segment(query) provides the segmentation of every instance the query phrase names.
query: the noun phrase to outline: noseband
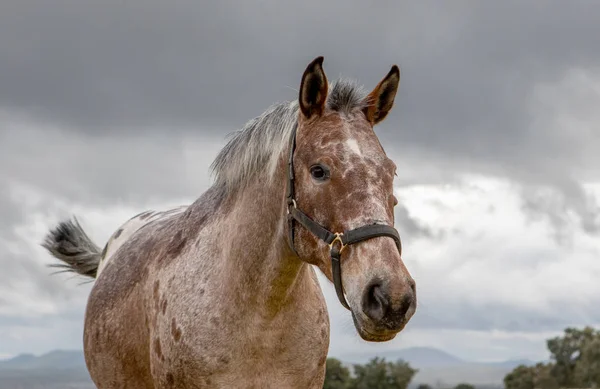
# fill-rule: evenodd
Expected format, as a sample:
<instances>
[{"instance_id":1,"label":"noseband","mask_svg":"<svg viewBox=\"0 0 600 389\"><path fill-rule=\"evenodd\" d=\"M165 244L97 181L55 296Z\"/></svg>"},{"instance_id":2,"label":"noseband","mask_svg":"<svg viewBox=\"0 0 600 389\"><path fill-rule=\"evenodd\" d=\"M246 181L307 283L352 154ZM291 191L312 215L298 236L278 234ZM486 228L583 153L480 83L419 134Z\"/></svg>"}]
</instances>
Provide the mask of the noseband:
<instances>
[{"instance_id":1,"label":"noseband","mask_svg":"<svg viewBox=\"0 0 600 389\"><path fill-rule=\"evenodd\" d=\"M293 251L297 254L294 244L294 228L295 220L314 235L329 245L332 269L333 281L338 298L341 304L350 311L350 308L345 298L342 282L341 271L341 255L344 249L350 245L374 238L383 236L390 237L394 240L399 251L401 253L401 243L399 234L397 230L391 226L378 224L365 225L357 228L339 233L335 233L330 231L313 220L304 213L298 209L295 199L294 173L293 160L296 144L297 122L292 132L290 143L290 150L288 166L288 187L287 196L289 232L289 243Z\"/></svg>"}]
</instances>

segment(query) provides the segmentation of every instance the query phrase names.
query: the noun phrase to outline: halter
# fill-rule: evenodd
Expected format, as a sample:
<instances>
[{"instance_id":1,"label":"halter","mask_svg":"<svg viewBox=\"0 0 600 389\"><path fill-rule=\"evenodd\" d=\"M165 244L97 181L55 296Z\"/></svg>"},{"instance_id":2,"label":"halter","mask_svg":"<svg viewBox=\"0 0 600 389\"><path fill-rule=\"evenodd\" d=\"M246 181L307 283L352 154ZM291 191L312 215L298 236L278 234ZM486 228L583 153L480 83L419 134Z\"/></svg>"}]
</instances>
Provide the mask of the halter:
<instances>
[{"instance_id":1,"label":"halter","mask_svg":"<svg viewBox=\"0 0 600 389\"><path fill-rule=\"evenodd\" d=\"M289 232L289 243L293 251L297 255L294 245L294 222L296 221L317 237L329 245L332 268L333 281L338 298L341 304L350 311L350 308L345 298L342 282L341 273L341 255L343 251L347 246L377 237L385 236L390 237L394 240L399 251L401 253L401 243L399 234L397 230L391 226L378 224L365 225L357 228L339 233L335 233L330 231L313 220L304 213L298 209L295 199L295 195L293 158L296 146L296 142L297 122L292 131L290 143L290 150L288 166L288 187L287 196Z\"/></svg>"}]
</instances>

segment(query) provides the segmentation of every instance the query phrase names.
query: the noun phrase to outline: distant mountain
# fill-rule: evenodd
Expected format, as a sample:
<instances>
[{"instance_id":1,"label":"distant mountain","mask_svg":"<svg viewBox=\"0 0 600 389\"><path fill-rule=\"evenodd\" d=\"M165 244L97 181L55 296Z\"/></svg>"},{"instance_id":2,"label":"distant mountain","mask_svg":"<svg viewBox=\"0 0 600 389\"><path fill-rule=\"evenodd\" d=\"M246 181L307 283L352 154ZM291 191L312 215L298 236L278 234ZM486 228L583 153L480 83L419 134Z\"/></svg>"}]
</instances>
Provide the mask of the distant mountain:
<instances>
[{"instance_id":1,"label":"distant mountain","mask_svg":"<svg viewBox=\"0 0 600 389\"><path fill-rule=\"evenodd\" d=\"M35 356L31 354L21 354L11 359L0 361L0 369L22 370L37 369L58 369L85 368L85 360L82 351L55 350L40 356Z\"/></svg>"},{"instance_id":2,"label":"distant mountain","mask_svg":"<svg viewBox=\"0 0 600 389\"><path fill-rule=\"evenodd\" d=\"M95 387L89 376L82 351L75 351L57 350L38 356L27 354L22 354L7 360L0 360L0 389L94 389Z\"/></svg>"},{"instance_id":3,"label":"distant mountain","mask_svg":"<svg viewBox=\"0 0 600 389\"><path fill-rule=\"evenodd\" d=\"M445 366L453 366L463 364L466 362L465 361L457 357L439 349L424 347L415 347L411 348L407 348L394 351L390 351L378 353L378 356L383 357L387 360L395 361L401 359L407 362L412 366L419 368L423 368Z\"/></svg>"},{"instance_id":4,"label":"distant mountain","mask_svg":"<svg viewBox=\"0 0 600 389\"><path fill-rule=\"evenodd\" d=\"M507 367L514 368L520 365L532 366L539 362L537 362L527 359L513 359L509 360L496 362L481 362L478 364L489 366ZM538 361L540 362L544 362L545 363L549 361Z\"/></svg>"},{"instance_id":5,"label":"distant mountain","mask_svg":"<svg viewBox=\"0 0 600 389\"><path fill-rule=\"evenodd\" d=\"M21 354L11 359L5 360L0 360L0 368L19 368L20 366L24 366L33 362L36 358L36 356L32 354Z\"/></svg>"},{"instance_id":6,"label":"distant mountain","mask_svg":"<svg viewBox=\"0 0 600 389\"><path fill-rule=\"evenodd\" d=\"M345 355L339 359L349 363L364 363L371 359L375 356L382 357L389 361L394 361L401 359L407 362L412 366L417 368L448 367L462 365L470 365L475 364L489 366L517 367L520 364L530 365L535 363L529 360L511 360L496 362L478 362L465 360L439 349L428 347L412 347L396 350L384 351L376 353L355 353Z\"/></svg>"}]
</instances>

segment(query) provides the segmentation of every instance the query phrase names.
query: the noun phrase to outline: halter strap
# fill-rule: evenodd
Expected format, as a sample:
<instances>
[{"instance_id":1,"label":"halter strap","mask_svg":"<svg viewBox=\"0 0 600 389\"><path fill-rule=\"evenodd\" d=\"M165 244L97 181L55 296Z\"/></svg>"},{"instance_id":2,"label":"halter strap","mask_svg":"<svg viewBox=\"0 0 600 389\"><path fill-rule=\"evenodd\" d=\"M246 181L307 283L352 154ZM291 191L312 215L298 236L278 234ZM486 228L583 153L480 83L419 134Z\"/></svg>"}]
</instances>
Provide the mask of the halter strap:
<instances>
[{"instance_id":1,"label":"halter strap","mask_svg":"<svg viewBox=\"0 0 600 389\"><path fill-rule=\"evenodd\" d=\"M346 246L354 244L377 237L389 237L394 240L400 253L402 250L400 237L398 231L391 226L378 224L365 225L357 228L339 233L334 233L325 228L298 209L295 199L295 178L293 164L293 158L296 145L296 138L297 122L292 131L290 143L290 151L288 163L288 188L287 192L289 244L294 253L298 255L294 243L294 222L296 221L318 238L328 244L330 248L333 281L338 298L340 302L345 308L350 309L344 294L341 273L341 254Z\"/></svg>"}]
</instances>

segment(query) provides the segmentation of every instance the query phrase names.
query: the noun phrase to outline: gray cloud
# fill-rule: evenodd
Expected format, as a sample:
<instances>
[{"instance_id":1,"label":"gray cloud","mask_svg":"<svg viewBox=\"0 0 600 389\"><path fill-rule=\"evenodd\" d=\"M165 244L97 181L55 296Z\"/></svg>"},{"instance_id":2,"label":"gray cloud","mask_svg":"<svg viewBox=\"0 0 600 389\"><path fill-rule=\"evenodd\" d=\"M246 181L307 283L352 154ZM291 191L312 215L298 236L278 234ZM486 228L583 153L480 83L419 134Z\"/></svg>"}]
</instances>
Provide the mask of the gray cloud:
<instances>
[{"instance_id":1,"label":"gray cloud","mask_svg":"<svg viewBox=\"0 0 600 389\"><path fill-rule=\"evenodd\" d=\"M571 245L573 236L577 232L571 227L575 224L580 227L582 231L588 234L597 234L600 230L600 209L594 198L581 187L578 183L571 180L557 181L554 187L526 186L522 187L522 209L533 220L547 219L553 228L552 232L556 243ZM573 220L573 214L578 218Z\"/></svg>"},{"instance_id":2,"label":"gray cloud","mask_svg":"<svg viewBox=\"0 0 600 389\"><path fill-rule=\"evenodd\" d=\"M6 137L0 149L0 171L4 187L8 188L9 181L36 188L44 196L61 198L87 205L103 205L119 203L138 204L182 198L190 200L198 196L210 185L209 166L218 149L217 143L195 135L171 137L167 134L157 134L148 138L141 136L106 137L93 139L85 134L49 128L40 123L41 128L30 128L23 126L12 130L0 123L0 131L6 130L11 135Z\"/></svg>"},{"instance_id":3,"label":"gray cloud","mask_svg":"<svg viewBox=\"0 0 600 389\"><path fill-rule=\"evenodd\" d=\"M0 223L0 242L3 248L0 252L0 266L2 270L0 274L0 291L22 290L24 284L29 295L21 297L26 299L44 296L43 298L56 298L60 299L68 295L60 279L50 277L52 270L46 267L41 263L37 254L31 247L37 243L32 236L30 241L16 233L16 228L32 222L28 219L40 210L35 207L26 206L15 201L9 194L8 188L0 192L0 213L3 217L3 223ZM0 312L10 302L15 302L7 298L3 298L0 302ZM38 208L49 207L48 202L43 202Z\"/></svg>"},{"instance_id":4,"label":"gray cloud","mask_svg":"<svg viewBox=\"0 0 600 389\"><path fill-rule=\"evenodd\" d=\"M402 234L406 234L409 238L414 237L423 237L433 239L440 236L434 234L431 229L426 226L421 225L419 222L410 216L408 210L405 205L399 202L394 210L395 214L395 224Z\"/></svg>"},{"instance_id":5,"label":"gray cloud","mask_svg":"<svg viewBox=\"0 0 600 389\"><path fill-rule=\"evenodd\" d=\"M92 5L62 1L50 3L39 1L5 3L0 16L0 47L4 53L0 71L0 105L96 134L121 134L128 131L149 132L154 128L178 127L172 131L204 126L201 131L217 131L222 138L224 128L233 130L264 110L272 102L295 97L303 67L317 55L325 55L327 72L332 79L341 73L359 78L368 86L374 86L394 62L402 66L402 84L394 113L379 131L391 151L428 150L442 160L453 159L482 168L489 164L516 174L549 175L570 173L567 165L558 166L542 156L561 139L531 124L528 100L536 83L558 81L570 68L592 66L600 61L600 54L595 49L600 29L595 16L600 6L586 2L546 2L544 7L515 1L445 6L438 2L396 3L373 8L367 3L310 2L294 5L265 0L259 7L241 2L191 3L179 1L166 8L162 2L98 2ZM568 159L576 158L566 144L556 151Z\"/></svg>"},{"instance_id":6,"label":"gray cloud","mask_svg":"<svg viewBox=\"0 0 600 389\"><path fill-rule=\"evenodd\" d=\"M497 330L511 332L532 332L553 331L571 326L577 327L589 323L594 323L600 321L600 314L594 313L592 307L585 315L581 311L581 306L565 306L561 304L561 314L539 312L529 309L523 309L507 304L488 304L481 306L469 304L462 301L456 301L455 303L442 305L438 304L426 304L418 308L418 313L411 322L411 326L423 329L447 329L480 331Z\"/></svg>"},{"instance_id":7,"label":"gray cloud","mask_svg":"<svg viewBox=\"0 0 600 389\"><path fill-rule=\"evenodd\" d=\"M92 5L67 1L49 3L37 0L3 5L0 45L6 55L0 73L3 87L0 98L3 105L46 114L58 120L89 126L116 126L166 124L242 124L277 99L295 97L301 74L308 61L317 55L325 55L330 78L342 73L356 76L372 87L385 74L392 63L399 63L404 71L397 112L387 129L400 125L404 129L399 139L429 148L432 142L441 142L445 150L477 156L499 148L514 148L515 137L522 137L527 118L522 104L536 81L555 79L573 65L596 64L600 56L595 49L598 30L593 6L586 2L573 2L566 8L561 1L548 2L545 7L514 1L463 6L443 6L436 2L398 3L375 7L359 2L283 4L275 1L261 1L261 7L234 1L203 3L177 2L166 8L162 2L98 2Z\"/></svg>"},{"instance_id":8,"label":"gray cloud","mask_svg":"<svg viewBox=\"0 0 600 389\"><path fill-rule=\"evenodd\" d=\"M519 180L543 183L566 182L580 171L581 161L600 161L595 151L600 147L600 137L589 139L583 152L575 135L565 143L566 128L551 129L544 125L535 125L536 115L548 116L548 112L532 112L531 101L538 83L558 83L571 68L592 68L600 62L597 47L599 3L548 1L543 6L515 1L448 6L435 1L388 3L374 7L362 1L290 4L269 0L253 5L238 1L165 3L153 1L53 2L35 0L0 4L0 49L4 56L0 66L0 107L92 136L80 140L93 145L97 137L110 137L112 142L130 132L144 138L147 153L160 153L148 144L171 149L174 154L180 132L221 138L277 101L295 98L303 69L317 54L326 56L325 68L331 79L341 74L358 78L368 87L374 86L394 62L402 67L402 80L395 110L378 131L390 152L402 158L408 154L426 156L438 171L452 167L508 175ZM170 191L178 186L182 176L166 174L177 171L162 153L164 165L141 158L137 169L155 170ZM120 186L133 186L146 176L132 177L125 172ZM567 187L557 186L569 192L581 190L576 179ZM97 169L117 169L109 162L93 166ZM570 204L581 216L590 209ZM98 182L101 192L111 186ZM591 173L596 180L600 175L596 168Z\"/></svg>"},{"instance_id":9,"label":"gray cloud","mask_svg":"<svg viewBox=\"0 0 600 389\"><path fill-rule=\"evenodd\" d=\"M2 235L11 233L12 227L25 219L25 211L19 207L15 207L11 200L8 182L3 180L4 181L0 181L0 213L2 216L2 223L0 223L0 233Z\"/></svg>"}]
</instances>

